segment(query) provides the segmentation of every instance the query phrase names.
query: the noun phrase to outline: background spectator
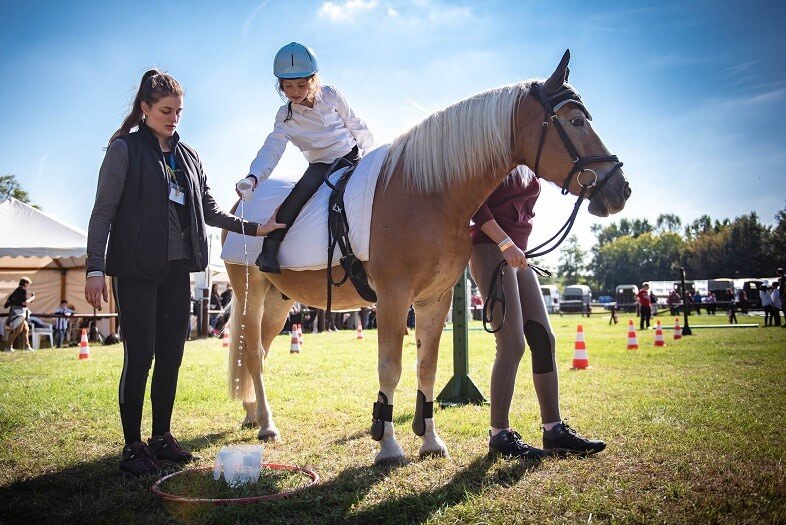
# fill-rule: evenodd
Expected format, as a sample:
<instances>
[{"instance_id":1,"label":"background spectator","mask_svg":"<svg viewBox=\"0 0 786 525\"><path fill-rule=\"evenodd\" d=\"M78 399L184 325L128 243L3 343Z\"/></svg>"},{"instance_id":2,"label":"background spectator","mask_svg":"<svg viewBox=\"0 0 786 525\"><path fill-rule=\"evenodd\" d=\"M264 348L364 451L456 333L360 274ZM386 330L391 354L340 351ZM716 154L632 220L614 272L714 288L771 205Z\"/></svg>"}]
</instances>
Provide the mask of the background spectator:
<instances>
[{"instance_id":1,"label":"background spectator","mask_svg":"<svg viewBox=\"0 0 786 525\"><path fill-rule=\"evenodd\" d=\"M68 322L73 313L73 311L68 307L67 300L61 300L59 307L54 312L57 316L54 325L54 344L56 348L61 348L64 342L67 343L67 336Z\"/></svg>"}]
</instances>

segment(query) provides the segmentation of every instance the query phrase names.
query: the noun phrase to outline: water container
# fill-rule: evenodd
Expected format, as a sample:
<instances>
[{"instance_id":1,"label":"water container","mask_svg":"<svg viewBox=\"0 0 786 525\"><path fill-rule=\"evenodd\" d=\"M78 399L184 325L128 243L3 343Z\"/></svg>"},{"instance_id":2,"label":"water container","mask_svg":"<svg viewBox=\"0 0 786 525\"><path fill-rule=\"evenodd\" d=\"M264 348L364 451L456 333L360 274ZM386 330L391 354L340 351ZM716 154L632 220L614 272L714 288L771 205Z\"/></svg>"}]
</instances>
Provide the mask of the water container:
<instances>
[{"instance_id":1,"label":"water container","mask_svg":"<svg viewBox=\"0 0 786 525\"><path fill-rule=\"evenodd\" d=\"M245 484L252 484L258 481L260 474L263 452L263 445L231 445L221 449L216 457L214 468L214 479L218 480L223 472L224 479L227 484L232 487L236 487Z\"/></svg>"}]
</instances>

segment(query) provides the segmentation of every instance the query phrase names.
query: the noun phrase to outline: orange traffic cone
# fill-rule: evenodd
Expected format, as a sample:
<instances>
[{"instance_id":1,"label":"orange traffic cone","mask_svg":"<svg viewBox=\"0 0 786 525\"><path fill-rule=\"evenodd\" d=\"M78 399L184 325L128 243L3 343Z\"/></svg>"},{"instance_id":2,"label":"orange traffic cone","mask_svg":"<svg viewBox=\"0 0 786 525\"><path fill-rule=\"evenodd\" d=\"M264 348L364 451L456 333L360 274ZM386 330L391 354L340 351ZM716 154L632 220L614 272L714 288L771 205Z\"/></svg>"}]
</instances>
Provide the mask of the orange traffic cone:
<instances>
[{"instance_id":1,"label":"orange traffic cone","mask_svg":"<svg viewBox=\"0 0 786 525\"><path fill-rule=\"evenodd\" d=\"M298 341L300 345L303 345L304 341L303 337L302 326L301 324L297 324L296 327L297 327Z\"/></svg>"},{"instance_id":2,"label":"orange traffic cone","mask_svg":"<svg viewBox=\"0 0 786 525\"><path fill-rule=\"evenodd\" d=\"M682 330L679 322L679 318L675 316L675 324L673 337L676 341L677 340L682 338Z\"/></svg>"},{"instance_id":3,"label":"orange traffic cone","mask_svg":"<svg viewBox=\"0 0 786 525\"><path fill-rule=\"evenodd\" d=\"M291 331L291 340L290 353L300 353L300 345L297 330L293 328Z\"/></svg>"},{"instance_id":4,"label":"orange traffic cone","mask_svg":"<svg viewBox=\"0 0 786 525\"><path fill-rule=\"evenodd\" d=\"M357 328L357 340L363 340L364 338L363 330L362 328L362 324L359 322L358 321Z\"/></svg>"},{"instance_id":5,"label":"orange traffic cone","mask_svg":"<svg viewBox=\"0 0 786 525\"><path fill-rule=\"evenodd\" d=\"M656 329L656 333L655 337L654 346L659 347L665 346L665 342L662 329L661 322L657 320Z\"/></svg>"},{"instance_id":6,"label":"orange traffic cone","mask_svg":"<svg viewBox=\"0 0 786 525\"><path fill-rule=\"evenodd\" d=\"M577 324L577 332L574 347L574 351L572 367L574 370L581 369L585 369L589 368L588 358L585 344L583 328L581 324Z\"/></svg>"},{"instance_id":7,"label":"orange traffic cone","mask_svg":"<svg viewBox=\"0 0 786 525\"><path fill-rule=\"evenodd\" d=\"M230 346L230 333L229 326L226 326L223 331L222 342L222 347L226 348Z\"/></svg>"},{"instance_id":8,"label":"orange traffic cone","mask_svg":"<svg viewBox=\"0 0 786 525\"><path fill-rule=\"evenodd\" d=\"M80 360L85 359L90 359L90 351L88 342L87 329L83 328L81 331L81 337L79 345L80 347L80 351L78 357Z\"/></svg>"},{"instance_id":9,"label":"orange traffic cone","mask_svg":"<svg viewBox=\"0 0 786 525\"><path fill-rule=\"evenodd\" d=\"M628 339L627 350L634 350L639 348L637 337L633 320L629 318L628 329Z\"/></svg>"}]
</instances>

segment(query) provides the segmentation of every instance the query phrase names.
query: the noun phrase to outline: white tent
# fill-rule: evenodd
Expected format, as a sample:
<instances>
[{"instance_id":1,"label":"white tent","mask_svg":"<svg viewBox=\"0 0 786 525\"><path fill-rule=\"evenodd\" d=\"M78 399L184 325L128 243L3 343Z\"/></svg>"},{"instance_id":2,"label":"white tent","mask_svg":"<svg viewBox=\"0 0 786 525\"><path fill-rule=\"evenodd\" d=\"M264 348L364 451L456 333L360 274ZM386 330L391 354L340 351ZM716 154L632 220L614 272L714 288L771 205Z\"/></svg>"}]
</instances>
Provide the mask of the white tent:
<instances>
[{"instance_id":1,"label":"white tent","mask_svg":"<svg viewBox=\"0 0 786 525\"><path fill-rule=\"evenodd\" d=\"M87 237L86 232L66 224L55 217L12 198L0 203L0 299L4 299L16 288L21 277L27 276L34 282L30 290L36 292L36 301L30 305L34 313L52 313L63 297L75 307L77 313L92 313L93 309L84 299L85 270ZM103 312L115 312L111 302L110 307Z\"/></svg>"}]
</instances>

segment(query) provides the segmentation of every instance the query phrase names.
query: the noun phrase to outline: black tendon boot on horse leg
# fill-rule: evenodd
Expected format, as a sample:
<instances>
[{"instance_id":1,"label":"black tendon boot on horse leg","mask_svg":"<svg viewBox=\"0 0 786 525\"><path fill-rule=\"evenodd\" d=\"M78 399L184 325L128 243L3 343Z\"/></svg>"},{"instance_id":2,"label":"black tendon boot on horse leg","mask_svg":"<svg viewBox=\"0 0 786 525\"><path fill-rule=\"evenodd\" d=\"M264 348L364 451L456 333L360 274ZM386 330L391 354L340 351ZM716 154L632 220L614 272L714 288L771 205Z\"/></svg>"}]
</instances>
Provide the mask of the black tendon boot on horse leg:
<instances>
[{"instance_id":1,"label":"black tendon boot on horse leg","mask_svg":"<svg viewBox=\"0 0 786 525\"><path fill-rule=\"evenodd\" d=\"M376 441L380 441L384 438L385 422L392 422L393 405L388 404L388 397L380 391L378 394L380 401L376 401L373 406L372 417L371 436Z\"/></svg>"},{"instance_id":2,"label":"black tendon boot on horse leg","mask_svg":"<svg viewBox=\"0 0 786 525\"><path fill-rule=\"evenodd\" d=\"M412 425L413 432L420 437L424 436L426 429L425 419L429 418L433 418L433 402L426 402L426 397L419 389L417 392L415 413Z\"/></svg>"}]
</instances>

